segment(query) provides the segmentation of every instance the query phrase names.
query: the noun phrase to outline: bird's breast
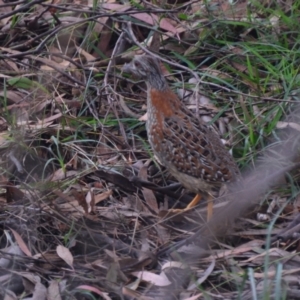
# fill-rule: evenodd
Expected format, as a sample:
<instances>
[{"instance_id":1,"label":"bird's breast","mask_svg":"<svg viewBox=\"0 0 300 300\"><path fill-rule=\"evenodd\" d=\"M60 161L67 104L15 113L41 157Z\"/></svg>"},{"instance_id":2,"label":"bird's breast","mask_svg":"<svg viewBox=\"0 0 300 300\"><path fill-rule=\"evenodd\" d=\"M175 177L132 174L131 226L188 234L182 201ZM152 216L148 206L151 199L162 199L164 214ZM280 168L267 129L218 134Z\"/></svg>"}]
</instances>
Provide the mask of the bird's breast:
<instances>
[{"instance_id":1,"label":"bird's breast","mask_svg":"<svg viewBox=\"0 0 300 300\"><path fill-rule=\"evenodd\" d=\"M163 117L159 111L154 107L153 106L149 108L148 107L147 121L146 125L148 138L150 144L155 154L159 156L159 159L161 156L161 152L163 151L162 147L163 139L163 127L162 129L163 123Z\"/></svg>"}]
</instances>

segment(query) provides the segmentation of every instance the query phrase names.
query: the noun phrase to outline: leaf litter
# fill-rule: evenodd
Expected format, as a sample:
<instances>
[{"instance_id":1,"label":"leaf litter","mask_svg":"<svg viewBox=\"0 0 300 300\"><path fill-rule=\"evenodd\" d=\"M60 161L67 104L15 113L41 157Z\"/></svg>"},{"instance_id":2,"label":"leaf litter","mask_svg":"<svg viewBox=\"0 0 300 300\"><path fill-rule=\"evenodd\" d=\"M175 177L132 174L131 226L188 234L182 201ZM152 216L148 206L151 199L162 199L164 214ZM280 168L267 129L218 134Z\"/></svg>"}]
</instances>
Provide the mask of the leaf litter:
<instances>
[{"instance_id":1,"label":"leaf litter","mask_svg":"<svg viewBox=\"0 0 300 300\"><path fill-rule=\"evenodd\" d=\"M298 161L297 153L299 124L296 92L289 93L275 80L267 81L273 71L272 64L288 69L288 63L279 59L285 51L275 53L276 59L268 65L256 52L245 52L249 41L261 46L272 34L275 39L289 29L282 18L268 7L267 0L258 7L241 0L234 4L227 1L167 2L159 6L156 2L131 2L127 4L109 1L97 4L88 2L34 1L30 3L1 1L1 85L0 128L1 174L0 183L1 249L0 266L1 298L6 299L183 299L255 299L267 294L273 299L299 299L299 242L298 171L290 165ZM234 199L216 199L214 217L209 223L205 222L205 203L184 214L169 214L167 208L182 208L194 197L177 183L151 153L145 130L145 85L136 82L121 73L121 66L134 55L143 53L145 46L171 62L164 65L164 72L186 105L220 134L237 159L245 174L248 190L243 192L237 190ZM290 16L291 2L277 4L283 16ZM295 35L291 34L286 38L291 45L294 41ZM285 91L288 95L285 102L279 102ZM190 66L190 73L181 67Z\"/></svg>"}]
</instances>

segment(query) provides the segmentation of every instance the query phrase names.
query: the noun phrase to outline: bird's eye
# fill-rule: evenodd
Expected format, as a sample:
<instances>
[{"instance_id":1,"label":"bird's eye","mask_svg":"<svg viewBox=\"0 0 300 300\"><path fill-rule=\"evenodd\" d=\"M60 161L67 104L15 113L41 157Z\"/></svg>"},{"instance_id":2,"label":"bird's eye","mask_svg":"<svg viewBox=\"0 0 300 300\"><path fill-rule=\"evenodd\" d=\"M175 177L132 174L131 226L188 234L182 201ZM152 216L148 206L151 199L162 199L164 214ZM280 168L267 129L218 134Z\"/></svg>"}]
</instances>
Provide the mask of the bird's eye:
<instances>
[{"instance_id":1,"label":"bird's eye","mask_svg":"<svg viewBox=\"0 0 300 300\"><path fill-rule=\"evenodd\" d=\"M136 68L140 68L141 66L140 62L136 61L135 60L134 65Z\"/></svg>"}]
</instances>

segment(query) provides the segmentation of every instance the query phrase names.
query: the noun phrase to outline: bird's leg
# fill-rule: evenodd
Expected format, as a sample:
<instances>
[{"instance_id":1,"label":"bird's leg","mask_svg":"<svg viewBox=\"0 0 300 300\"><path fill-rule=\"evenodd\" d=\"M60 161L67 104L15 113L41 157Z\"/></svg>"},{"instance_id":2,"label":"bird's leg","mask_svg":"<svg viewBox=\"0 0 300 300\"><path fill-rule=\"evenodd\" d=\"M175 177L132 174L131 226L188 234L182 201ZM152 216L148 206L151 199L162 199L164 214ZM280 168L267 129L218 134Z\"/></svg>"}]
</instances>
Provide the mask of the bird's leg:
<instances>
[{"instance_id":1,"label":"bird's leg","mask_svg":"<svg viewBox=\"0 0 300 300\"><path fill-rule=\"evenodd\" d=\"M177 213L184 212L189 210L198 204L202 197L200 194L196 194L196 195L193 199L187 206L186 208L182 209L170 209L168 210L172 212L173 213Z\"/></svg>"},{"instance_id":2,"label":"bird's leg","mask_svg":"<svg viewBox=\"0 0 300 300\"><path fill-rule=\"evenodd\" d=\"M193 199L187 206L185 209L169 209L169 212L174 213L180 213L188 210L192 208L197 205L202 198L201 194L196 194L196 195ZM213 196L209 194L208 193L207 202L207 220L208 222L211 218L213 213Z\"/></svg>"},{"instance_id":3,"label":"bird's leg","mask_svg":"<svg viewBox=\"0 0 300 300\"><path fill-rule=\"evenodd\" d=\"M207 220L208 222L211 218L213 213L213 197L209 194L208 193L207 204ZM202 197L200 194L197 194L184 210L188 210L193 207L197 205L198 204Z\"/></svg>"},{"instance_id":4,"label":"bird's leg","mask_svg":"<svg viewBox=\"0 0 300 300\"><path fill-rule=\"evenodd\" d=\"M197 205L201 199L202 198L200 194L196 194L196 195L193 199L187 206L185 210L187 210Z\"/></svg>"}]
</instances>

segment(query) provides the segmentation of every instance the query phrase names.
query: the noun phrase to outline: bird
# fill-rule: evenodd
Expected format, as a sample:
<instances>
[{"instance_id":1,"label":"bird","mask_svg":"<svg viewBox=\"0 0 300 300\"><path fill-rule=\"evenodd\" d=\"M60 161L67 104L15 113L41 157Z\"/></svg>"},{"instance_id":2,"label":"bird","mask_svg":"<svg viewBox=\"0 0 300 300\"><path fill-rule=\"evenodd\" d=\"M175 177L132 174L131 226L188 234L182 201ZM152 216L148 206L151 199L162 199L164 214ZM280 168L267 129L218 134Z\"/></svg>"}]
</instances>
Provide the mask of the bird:
<instances>
[{"instance_id":1,"label":"bird","mask_svg":"<svg viewBox=\"0 0 300 300\"><path fill-rule=\"evenodd\" d=\"M189 191L196 194L196 195L183 211L188 210L197 205L204 196L207 201L207 220L210 220L213 214L213 192L216 188L220 188L225 184L229 184L240 180L241 175L238 167L232 156L228 151L222 142L218 134L209 126L196 116L184 105L176 94L170 88L163 74L159 60L155 57L148 54L142 55L135 55L130 63L125 63L122 69L123 72L133 75L135 78L146 82L147 88L147 113L146 128L149 142L154 153L159 160L174 177Z\"/></svg>"}]
</instances>

